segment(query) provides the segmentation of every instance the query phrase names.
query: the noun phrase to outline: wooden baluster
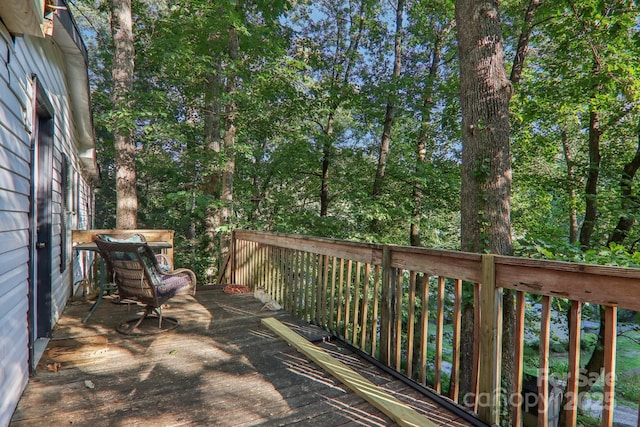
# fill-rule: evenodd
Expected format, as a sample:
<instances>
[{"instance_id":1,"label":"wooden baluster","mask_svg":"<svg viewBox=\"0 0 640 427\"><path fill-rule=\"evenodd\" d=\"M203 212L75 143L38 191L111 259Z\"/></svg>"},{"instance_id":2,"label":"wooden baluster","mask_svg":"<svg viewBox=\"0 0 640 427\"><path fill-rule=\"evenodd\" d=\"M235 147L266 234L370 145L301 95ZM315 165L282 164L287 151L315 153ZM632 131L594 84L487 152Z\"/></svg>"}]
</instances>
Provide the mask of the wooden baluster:
<instances>
[{"instance_id":1,"label":"wooden baluster","mask_svg":"<svg viewBox=\"0 0 640 427\"><path fill-rule=\"evenodd\" d=\"M368 322L369 298L370 273L371 267L369 263L365 264L364 278L363 291L361 311L361 316L360 316L362 320L360 340L360 350L366 351L367 338Z\"/></svg>"},{"instance_id":2,"label":"wooden baluster","mask_svg":"<svg viewBox=\"0 0 640 427\"><path fill-rule=\"evenodd\" d=\"M395 340L394 344L395 366L396 371L401 372L402 350L401 352L402 330L402 301L403 297L402 292L403 270L398 269L395 279Z\"/></svg>"},{"instance_id":3,"label":"wooden baluster","mask_svg":"<svg viewBox=\"0 0 640 427\"><path fill-rule=\"evenodd\" d=\"M478 411L479 374L481 358L480 349L480 328L482 319L480 294L481 290L481 284L474 284L474 313L473 348L472 383L474 397L473 408L474 413Z\"/></svg>"},{"instance_id":4,"label":"wooden baluster","mask_svg":"<svg viewBox=\"0 0 640 427\"><path fill-rule=\"evenodd\" d=\"M275 300L279 302L282 301L280 292L281 284L284 280L284 275L285 267L281 248L271 247L271 249L274 253L276 260L277 260L276 275L275 281L273 285L273 295Z\"/></svg>"},{"instance_id":5,"label":"wooden baluster","mask_svg":"<svg viewBox=\"0 0 640 427\"><path fill-rule=\"evenodd\" d=\"M327 302L328 292L328 286L329 280L328 276L329 272L329 255L323 255L322 258L323 268L322 273L323 283L321 295L321 322L320 324L324 327L326 327L328 323Z\"/></svg>"},{"instance_id":6,"label":"wooden baluster","mask_svg":"<svg viewBox=\"0 0 640 427\"><path fill-rule=\"evenodd\" d=\"M515 342L513 383L511 387L511 394L508 401L510 404L515 405L513 412L512 427L520 427L522 424L522 409L521 405L522 401L522 384L523 366L524 344L525 339L524 335L525 317L525 293L519 290L516 294L516 324L514 334L514 340ZM514 401L515 396L519 397Z\"/></svg>"},{"instance_id":7,"label":"wooden baluster","mask_svg":"<svg viewBox=\"0 0 640 427\"><path fill-rule=\"evenodd\" d=\"M255 289L256 284L250 281L250 278L248 273L249 253L249 249L250 241L243 241L243 260L242 269L243 283L246 283L250 285L252 289Z\"/></svg>"},{"instance_id":8,"label":"wooden baluster","mask_svg":"<svg viewBox=\"0 0 640 427\"><path fill-rule=\"evenodd\" d=\"M382 292L380 324L381 333L380 342L380 361L386 365L391 367L391 336L392 338L391 317L392 309L391 305L393 298L394 289L393 284L393 270L391 266L391 250L389 246L383 246L382 255Z\"/></svg>"},{"instance_id":9,"label":"wooden baluster","mask_svg":"<svg viewBox=\"0 0 640 427\"><path fill-rule=\"evenodd\" d=\"M408 315L407 334L407 346L406 353L407 351L406 373L407 377L412 378L413 372L413 350L414 346L413 343L414 339L415 307L416 279L416 272L411 270L409 282L410 283L408 307L409 311Z\"/></svg>"},{"instance_id":10,"label":"wooden baluster","mask_svg":"<svg viewBox=\"0 0 640 427\"><path fill-rule=\"evenodd\" d=\"M345 340L348 340L349 334L349 328L351 319L350 316L351 291L352 277L352 260L347 260L347 271L344 296L345 300L344 319L345 319L344 330L344 335Z\"/></svg>"},{"instance_id":11,"label":"wooden baluster","mask_svg":"<svg viewBox=\"0 0 640 427\"><path fill-rule=\"evenodd\" d=\"M320 268L320 256L313 253L308 253L311 258L310 265L311 272L310 297L310 319L308 320L315 322L317 325L319 322L319 304L320 282L319 272Z\"/></svg>"},{"instance_id":12,"label":"wooden baluster","mask_svg":"<svg viewBox=\"0 0 640 427\"><path fill-rule=\"evenodd\" d=\"M295 249L291 255L293 263L293 268L291 274L291 312L295 317L300 313L298 301L300 300L300 259L300 253Z\"/></svg>"},{"instance_id":13,"label":"wooden baluster","mask_svg":"<svg viewBox=\"0 0 640 427\"><path fill-rule=\"evenodd\" d=\"M613 423L613 416L615 389L616 357L617 325L617 307L609 306L605 306L605 326L604 349L603 408L601 422L602 427L610 427Z\"/></svg>"},{"instance_id":14,"label":"wooden baluster","mask_svg":"<svg viewBox=\"0 0 640 427\"><path fill-rule=\"evenodd\" d=\"M344 305L343 301L344 293L344 259L340 259L338 289L338 306L337 311L336 330L339 336L340 335L339 331L343 317L343 309Z\"/></svg>"},{"instance_id":15,"label":"wooden baluster","mask_svg":"<svg viewBox=\"0 0 640 427\"><path fill-rule=\"evenodd\" d=\"M283 267L283 278L281 286L280 295L280 299L282 302L283 309L287 310L288 308L287 304L290 302L289 296L290 294L289 290L289 286L291 282L290 271L291 264L291 260L289 256L289 250L285 248L281 248L281 254Z\"/></svg>"},{"instance_id":16,"label":"wooden baluster","mask_svg":"<svg viewBox=\"0 0 640 427\"><path fill-rule=\"evenodd\" d=\"M279 270L280 274L276 296L276 300L280 302L284 305L285 297L284 291L285 287L287 266L287 261L285 257L285 248L278 248L277 251L280 266Z\"/></svg>"},{"instance_id":17,"label":"wooden baluster","mask_svg":"<svg viewBox=\"0 0 640 427\"><path fill-rule=\"evenodd\" d=\"M337 264L337 260L334 256L332 261L331 276L331 287L330 291L329 312L329 331L336 331L335 320L336 306L335 302L336 292L336 284Z\"/></svg>"},{"instance_id":18,"label":"wooden baluster","mask_svg":"<svg viewBox=\"0 0 640 427\"><path fill-rule=\"evenodd\" d=\"M451 376L449 396L454 402L458 402L459 388L459 377L460 355L461 327L461 316L462 294L462 279L456 279L454 283L454 296L453 319L452 359Z\"/></svg>"},{"instance_id":19,"label":"wooden baluster","mask_svg":"<svg viewBox=\"0 0 640 427\"><path fill-rule=\"evenodd\" d=\"M247 241L245 251L245 262L244 266L245 274L245 279L246 283L251 283L253 288L256 288L261 285L261 284L253 280L253 278L251 275L251 269L253 260L252 255L252 248L255 243L251 241Z\"/></svg>"},{"instance_id":20,"label":"wooden baluster","mask_svg":"<svg viewBox=\"0 0 640 427\"><path fill-rule=\"evenodd\" d=\"M566 389L566 411L565 418L567 427L575 427L577 424L577 417L579 401L578 395L580 376L580 346L581 324L581 310L582 304L578 301L572 301L571 304L569 320L569 346L568 375Z\"/></svg>"},{"instance_id":21,"label":"wooden baluster","mask_svg":"<svg viewBox=\"0 0 640 427\"><path fill-rule=\"evenodd\" d=\"M358 331L359 321L360 297L361 275L361 268L362 266L360 262L356 262L355 284L354 287L354 294L353 301L354 299L353 318L352 343L353 346L357 347Z\"/></svg>"},{"instance_id":22,"label":"wooden baluster","mask_svg":"<svg viewBox=\"0 0 640 427\"><path fill-rule=\"evenodd\" d=\"M269 293L270 289L269 288L272 282L271 277L273 273L273 257L274 247L270 245L267 248L267 254L268 260L265 264L265 269L264 273L261 278L262 280L256 282L256 287L264 287L265 292ZM249 277L248 273L246 277Z\"/></svg>"},{"instance_id":23,"label":"wooden baluster","mask_svg":"<svg viewBox=\"0 0 640 427\"><path fill-rule=\"evenodd\" d=\"M249 254L249 247L252 242L246 241L243 244L243 283L247 283L250 284L251 288L255 290L256 283L251 282L248 272L249 268L250 255Z\"/></svg>"},{"instance_id":24,"label":"wooden baluster","mask_svg":"<svg viewBox=\"0 0 640 427\"><path fill-rule=\"evenodd\" d=\"M551 297L547 296L542 296L541 325L539 351L538 391L538 414L537 427L548 427L549 387L548 374L549 376L549 343L551 316Z\"/></svg>"},{"instance_id":25,"label":"wooden baluster","mask_svg":"<svg viewBox=\"0 0 640 427\"><path fill-rule=\"evenodd\" d=\"M298 303L298 317L304 320L304 312L305 296L304 294L306 277L305 279L305 252L301 251L298 251L298 288L298 297L297 295Z\"/></svg>"},{"instance_id":26,"label":"wooden baluster","mask_svg":"<svg viewBox=\"0 0 640 427\"><path fill-rule=\"evenodd\" d=\"M251 242L249 246L249 256L248 271L249 277L251 282L256 284L256 287L260 286L265 288L268 293L267 284L263 279L258 272L258 260L256 256L257 254L257 248L259 244L256 242Z\"/></svg>"},{"instance_id":27,"label":"wooden baluster","mask_svg":"<svg viewBox=\"0 0 640 427\"><path fill-rule=\"evenodd\" d=\"M248 283L246 283L244 275L244 268L246 260L245 251L245 241L240 241L239 244L239 261L237 266L238 270L238 278L240 282L238 282L247 285L251 285Z\"/></svg>"},{"instance_id":28,"label":"wooden baluster","mask_svg":"<svg viewBox=\"0 0 640 427\"><path fill-rule=\"evenodd\" d=\"M378 337L378 318L379 296L380 270L380 266L376 264L374 272L374 284L372 308L371 340L371 348L370 355L375 357L377 349Z\"/></svg>"},{"instance_id":29,"label":"wooden baluster","mask_svg":"<svg viewBox=\"0 0 640 427\"><path fill-rule=\"evenodd\" d=\"M305 260L303 276L304 280L304 291L303 295L304 299L304 320L308 322L311 318L311 304L310 289L311 285L310 280L312 279L311 272L311 253L307 252L303 252L303 256Z\"/></svg>"},{"instance_id":30,"label":"wooden baluster","mask_svg":"<svg viewBox=\"0 0 640 427\"><path fill-rule=\"evenodd\" d=\"M235 266L235 278L234 283L238 283L247 285L249 285L243 282L242 271L242 265L244 261L243 258L243 241L238 241L236 247L236 254L237 254Z\"/></svg>"},{"instance_id":31,"label":"wooden baluster","mask_svg":"<svg viewBox=\"0 0 640 427\"><path fill-rule=\"evenodd\" d=\"M434 379L434 388L437 393L441 393L441 382L442 360L443 335L444 321L444 302L445 278L441 276L438 279L437 302L436 329L436 348L434 368L435 368Z\"/></svg>"},{"instance_id":32,"label":"wooden baluster","mask_svg":"<svg viewBox=\"0 0 640 427\"><path fill-rule=\"evenodd\" d=\"M421 307L420 344L420 371L419 378L422 385L427 385L427 375L426 371L427 361L428 328L429 314L428 306L429 302L429 277L423 273L421 277Z\"/></svg>"},{"instance_id":33,"label":"wooden baluster","mask_svg":"<svg viewBox=\"0 0 640 427\"><path fill-rule=\"evenodd\" d=\"M229 253L228 269L229 273L229 277L225 277L228 279L227 283L235 283L236 274L237 256L237 239L236 232L232 230L231 237L231 241ZM226 276L226 271L222 273Z\"/></svg>"}]
</instances>

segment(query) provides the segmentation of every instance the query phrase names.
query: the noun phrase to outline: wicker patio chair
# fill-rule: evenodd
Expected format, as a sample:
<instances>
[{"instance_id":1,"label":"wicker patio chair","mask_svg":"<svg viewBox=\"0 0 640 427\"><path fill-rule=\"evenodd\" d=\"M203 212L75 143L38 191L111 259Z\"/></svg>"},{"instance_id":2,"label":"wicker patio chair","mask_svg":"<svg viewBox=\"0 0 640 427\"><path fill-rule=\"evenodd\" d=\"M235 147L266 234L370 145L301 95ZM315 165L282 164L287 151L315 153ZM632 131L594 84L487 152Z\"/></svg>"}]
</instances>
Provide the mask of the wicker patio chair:
<instances>
[{"instance_id":1,"label":"wicker patio chair","mask_svg":"<svg viewBox=\"0 0 640 427\"><path fill-rule=\"evenodd\" d=\"M195 295L196 283L196 277L192 270L184 268L173 270L162 269L153 251L140 235L129 236L125 239L120 240L108 235L97 235L94 240L101 254L113 276L121 300L134 300L145 305L144 314L140 317L129 320L119 325L116 329L123 334L139 334L158 333L173 329L179 325L178 319L171 317L163 317L161 306L174 296L181 294ZM158 328L141 328L144 319L158 317Z\"/></svg>"}]
</instances>

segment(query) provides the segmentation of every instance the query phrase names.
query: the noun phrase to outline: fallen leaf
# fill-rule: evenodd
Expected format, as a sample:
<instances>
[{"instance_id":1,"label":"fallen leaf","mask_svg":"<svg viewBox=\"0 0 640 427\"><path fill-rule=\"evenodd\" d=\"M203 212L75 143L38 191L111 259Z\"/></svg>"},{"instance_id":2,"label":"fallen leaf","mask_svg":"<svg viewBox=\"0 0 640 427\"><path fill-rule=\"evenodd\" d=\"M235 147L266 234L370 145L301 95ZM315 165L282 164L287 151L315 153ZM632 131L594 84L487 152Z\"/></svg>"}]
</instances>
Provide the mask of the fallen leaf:
<instances>
[{"instance_id":1,"label":"fallen leaf","mask_svg":"<svg viewBox=\"0 0 640 427\"><path fill-rule=\"evenodd\" d=\"M50 371L54 372L58 372L61 368L62 367L61 363L57 362L52 362L54 363L48 363L47 365L47 369Z\"/></svg>"}]
</instances>

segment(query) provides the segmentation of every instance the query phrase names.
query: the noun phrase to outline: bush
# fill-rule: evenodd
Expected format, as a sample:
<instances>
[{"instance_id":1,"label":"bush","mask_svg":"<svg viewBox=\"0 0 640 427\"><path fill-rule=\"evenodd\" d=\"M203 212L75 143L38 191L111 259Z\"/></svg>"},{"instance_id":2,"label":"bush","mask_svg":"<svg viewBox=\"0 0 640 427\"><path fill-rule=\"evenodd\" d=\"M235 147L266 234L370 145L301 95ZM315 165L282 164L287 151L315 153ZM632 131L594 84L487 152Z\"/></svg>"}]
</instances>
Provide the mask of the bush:
<instances>
[{"instance_id":1,"label":"bush","mask_svg":"<svg viewBox=\"0 0 640 427\"><path fill-rule=\"evenodd\" d=\"M635 323L637 322L637 318L638 312L631 310L623 309L619 309L618 312L618 321L622 323Z\"/></svg>"},{"instance_id":2,"label":"bush","mask_svg":"<svg viewBox=\"0 0 640 427\"><path fill-rule=\"evenodd\" d=\"M640 395L640 371L632 374L620 376L617 382L616 387L616 395L619 397L632 403L632 404L636 404Z\"/></svg>"},{"instance_id":3,"label":"bush","mask_svg":"<svg viewBox=\"0 0 640 427\"><path fill-rule=\"evenodd\" d=\"M568 351L569 344L567 340L561 342L555 341L550 343L550 352L557 353L564 353Z\"/></svg>"},{"instance_id":4,"label":"bush","mask_svg":"<svg viewBox=\"0 0 640 427\"><path fill-rule=\"evenodd\" d=\"M601 424L599 419L588 416L584 414L578 414L577 421L577 425L584 427L599 427Z\"/></svg>"},{"instance_id":5,"label":"bush","mask_svg":"<svg viewBox=\"0 0 640 427\"><path fill-rule=\"evenodd\" d=\"M580 347L582 351L592 350L595 346L597 342L597 334L593 333L585 333L582 338L580 342Z\"/></svg>"}]
</instances>

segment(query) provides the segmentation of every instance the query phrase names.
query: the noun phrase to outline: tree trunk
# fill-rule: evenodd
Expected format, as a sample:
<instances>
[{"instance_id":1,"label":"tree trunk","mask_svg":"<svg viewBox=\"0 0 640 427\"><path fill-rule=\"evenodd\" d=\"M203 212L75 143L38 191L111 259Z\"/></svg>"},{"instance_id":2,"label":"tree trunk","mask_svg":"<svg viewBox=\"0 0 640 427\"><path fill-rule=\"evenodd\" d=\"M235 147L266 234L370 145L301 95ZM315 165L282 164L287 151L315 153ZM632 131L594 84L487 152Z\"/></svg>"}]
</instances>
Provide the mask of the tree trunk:
<instances>
[{"instance_id":1,"label":"tree trunk","mask_svg":"<svg viewBox=\"0 0 640 427\"><path fill-rule=\"evenodd\" d=\"M343 89L350 85L350 78L358 53L358 49L364 28L365 18L366 0L360 0L358 9L357 16L337 16L336 19L341 22L336 35L335 56L332 63L330 86L332 94L326 124L322 131L323 140L322 147L320 199L320 216L325 218L328 214L330 199L329 182L331 162L334 155L333 136L335 115L344 98ZM345 32L343 27L344 21L354 24ZM342 43L348 44L347 48L342 51ZM349 36L349 43L345 42Z\"/></svg>"},{"instance_id":2,"label":"tree trunk","mask_svg":"<svg viewBox=\"0 0 640 427\"><path fill-rule=\"evenodd\" d=\"M394 54L394 63L392 81L393 85L388 96L386 109L383 124L383 130L379 150L378 165L373 187L372 196L375 198L381 194L384 179L388 153L390 148L391 129L394 121L395 111L395 95L397 82L401 74L402 64L402 46L403 26L404 0L397 0L396 7L396 24Z\"/></svg>"},{"instance_id":3,"label":"tree trunk","mask_svg":"<svg viewBox=\"0 0 640 427\"><path fill-rule=\"evenodd\" d=\"M221 192L222 171L218 163L223 144L221 127L222 119L222 107L220 102L223 86L222 77L222 63L218 57L214 66L215 72L205 78L204 132L204 141L207 152L205 159L202 193L210 196L215 201L220 200ZM220 253L220 242L219 229L221 225L217 210L214 205L207 207L205 221L206 249L212 256L211 263L206 271L209 281L215 276L224 260Z\"/></svg>"},{"instance_id":4,"label":"tree trunk","mask_svg":"<svg viewBox=\"0 0 640 427\"><path fill-rule=\"evenodd\" d=\"M599 128L599 113L596 111L591 111L590 115L589 138L589 164L585 189L585 215L581 230L579 239L582 249L587 251L591 246L591 238L595 228L598 210L597 203L597 188L599 176L601 159L600 148L601 132Z\"/></svg>"},{"instance_id":5,"label":"tree trunk","mask_svg":"<svg viewBox=\"0 0 640 427\"><path fill-rule=\"evenodd\" d=\"M416 178L413 187L413 205L412 220L410 226L410 244L417 247L422 246L421 239L420 223L422 216L422 210L423 188L420 171L423 169L426 162L426 139L420 136L418 139L416 154Z\"/></svg>"},{"instance_id":6,"label":"tree trunk","mask_svg":"<svg viewBox=\"0 0 640 427\"><path fill-rule=\"evenodd\" d=\"M567 131L563 128L561 137L562 139L563 151L567 167L568 181L567 189L569 198L569 206L570 210L569 215L569 240L571 244L578 242L578 231L577 214L576 201L575 178L575 166L569 144L568 135Z\"/></svg>"},{"instance_id":7,"label":"tree trunk","mask_svg":"<svg viewBox=\"0 0 640 427\"><path fill-rule=\"evenodd\" d=\"M422 119L417 141L416 154L415 178L412 191L413 199L413 204L412 219L410 227L410 244L413 246L421 246L420 223L422 215L423 188L422 181L424 167L427 159L428 129L434 104L432 96L441 58L443 39L445 34L449 32L449 29L443 31L436 40L433 50L429 72L428 79L425 85L423 96Z\"/></svg>"},{"instance_id":8,"label":"tree trunk","mask_svg":"<svg viewBox=\"0 0 640 427\"><path fill-rule=\"evenodd\" d=\"M517 85L520 81L524 67L524 64L528 50L529 41L533 27L535 13L538 7L542 4L542 0L530 0L524 20L524 28L520 34L512 68L510 76L510 80L513 85Z\"/></svg>"},{"instance_id":9,"label":"tree trunk","mask_svg":"<svg viewBox=\"0 0 640 427\"><path fill-rule=\"evenodd\" d=\"M237 76L233 70L227 77L225 90L228 100L225 107L223 147L225 162L222 173L222 179L221 198L222 206L218 212L219 217L218 222L223 226L230 228L233 211L233 182L235 171L235 158L234 149L237 130L235 122L237 114L237 107L234 97L237 87ZM236 27L230 26L228 31L229 37L229 45L228 50L230 62L234 63L238 60L239 54L239 42ZM225 258L229 251L231 234L229 228L222 236L221 247L220 251L221 259Z\"/></svg>"},{"instance_id":10,"label":"tree trunk","mask_svg":"<svg viewBox=\"0 0 640 427\"><path fill-rule=\"evenodd\" d=\"M622 214L616 227L608 239L607 245L608 247L611 243L622 244L635 222L635 215L632 213L637 210L639 204L639 200L633 196L632 185L634 179L640 166L640 135L638 135L638 146L635 155L631 161L624 166L620 183L621 193L621 202Z\"/></svg>"},{"instance_id":11,"label":"tree trunk","mask_svg":"<svg viewBox=\"0 0 640 427\"><path fill-rule=\"evenodd\" d=\"M111 30L114 47L112 70L113 86L113 108L122 117L115 125L113 134L114 140L116 176L116 229L135 229L137 225L137 216L138 204L136 186L135 144L133 137L133 124L131 94L133 88L134 72L134 43L132 17L131 0L111 0Z\"/></svg>"},{"instance_id":12,"label":"tree trunk","mask_svg":"<svg viewBox=\"0 0 640 427\"><path fill-rule=\"evenodd\" d=\"M323 137L324 137L323 149L322 153L321 174L320 206L320 217L327 217L330 199L329 192L329 170L333 153L333 145L332 141L333 133L333 124L334 120L333 115L333 109L329 115Z\"/></svg>"},{"instance_id":13,"label":"tree trunk","mask_svg":"<svg viewBox=\"0 0 640 427\"><path fill-rule=\"evenodd\" d=\"M505 71L500 18L497 1L457 0L455 5L460 69L460 96L462 115L462 144L461 233L461 248L465 251L512 255L510 216L511 170L509 110L512 87ZM461 363L462 373L473 363L469 358L472 351L473 322L464 321ZM468 375L461 379L461 400L474 389ZM463 314L471 312L470 302L474 298L466 293ZM505 298L510 299L510 293L505 293Z\"/></svg>"},{"instance_id":14,"label":"tree trunk","mask_svg":"<svg viewBox=\"0 0 640 427\"><path fill-rule=\"evenodd\" d=\"M510 227L510 209L511 171L509 105L512 89L504 68L501 30L497 2L458 0L456 4L456 22L465 31L458 31L458 43L460 66L460 92L462 115L462 182L461 231L462 249L466 251L479 252L489 251L496 254L512 254Z\"/></svg>"}]
</instances>

